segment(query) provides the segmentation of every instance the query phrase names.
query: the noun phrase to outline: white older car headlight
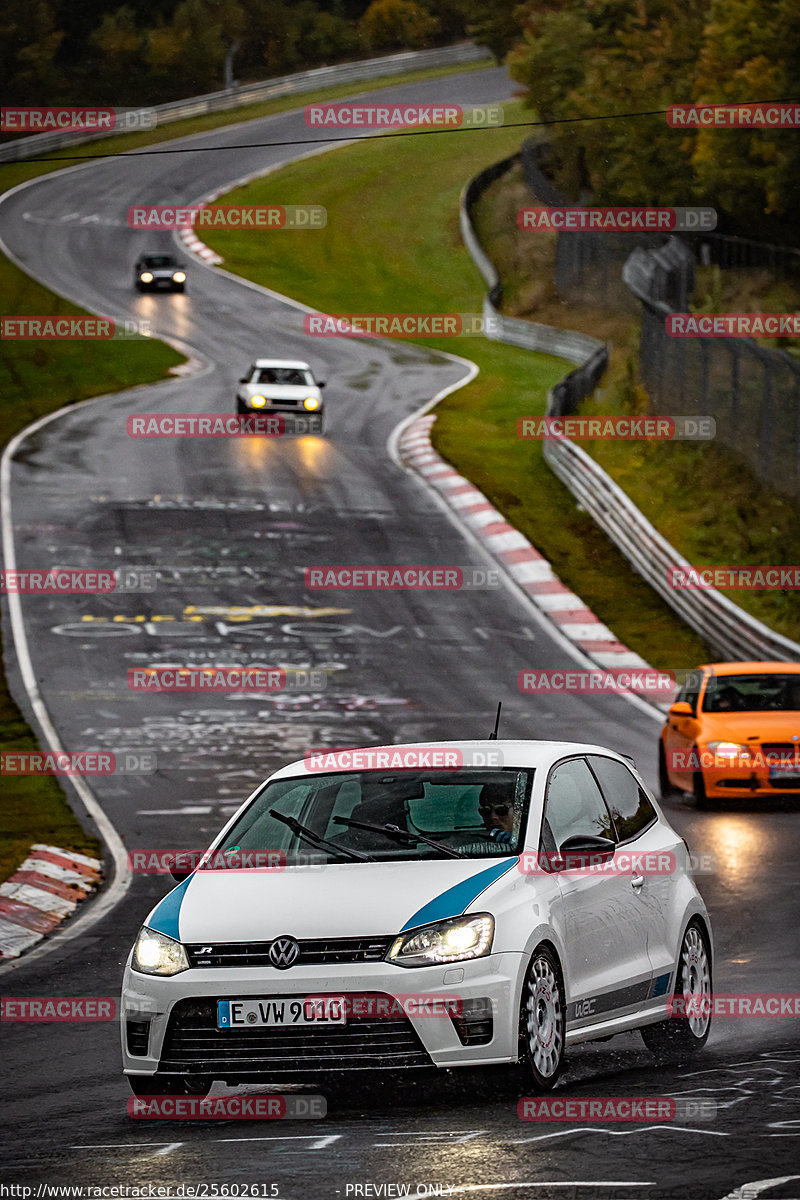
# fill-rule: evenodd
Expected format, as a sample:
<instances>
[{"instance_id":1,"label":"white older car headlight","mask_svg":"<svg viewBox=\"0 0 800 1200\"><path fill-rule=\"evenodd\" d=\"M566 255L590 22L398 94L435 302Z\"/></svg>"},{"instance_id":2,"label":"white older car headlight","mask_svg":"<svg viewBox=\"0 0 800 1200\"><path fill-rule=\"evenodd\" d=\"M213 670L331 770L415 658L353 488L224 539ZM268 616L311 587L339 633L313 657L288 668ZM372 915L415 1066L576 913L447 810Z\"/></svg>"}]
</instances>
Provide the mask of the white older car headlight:
<instances>
[{"instance_id":1,"label":"white older car headlight","mask_svg":"<svg viewBox=\"0 0 800 1200\"><path fill-rule=\"evenodd\" d=\"M441 921L414 932L401 935L394 941L386 957L387 961L403 967L413 967L451 963L485 956L490 952L494 930L494 918L488 914L478 914Z\"/></svg>"},{"instance_id":2,"label":"white older car headlight","mask_svg":"<svg viewBox=\"0 0 800 1200\"><path fill-rule=\"evenodd\" d=\"M171 938L143 925L140 931L133 950L132 969L150 975L171 976L188 969L190 965L183 945Z\"/></svg>"}]
</instances>

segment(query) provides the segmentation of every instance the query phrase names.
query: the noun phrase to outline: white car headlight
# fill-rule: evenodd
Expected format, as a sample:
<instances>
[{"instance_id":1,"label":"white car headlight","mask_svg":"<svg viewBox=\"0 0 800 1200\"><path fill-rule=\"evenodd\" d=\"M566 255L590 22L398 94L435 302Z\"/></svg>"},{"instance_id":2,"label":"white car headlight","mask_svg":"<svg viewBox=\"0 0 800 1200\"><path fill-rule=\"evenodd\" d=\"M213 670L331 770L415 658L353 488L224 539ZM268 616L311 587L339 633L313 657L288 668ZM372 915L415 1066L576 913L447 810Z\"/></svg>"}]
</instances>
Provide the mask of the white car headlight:
<instances>
[{"instance_id":1,"label":"white car headlight","mask_svg":"<svg viewBox=\"0 0 800 1200\"><path fill-rule=\"evenodd\" d=\"M485 956L490 952L494 930L494 918L488 914L479 914L441 921L414 932L400 935L393 943L386 957L387 961L403 967L413 967L451 963Z\"/></svg>"},{"instance_id":2,"label":"white car headlight","mask_svg":"<svg viewBox=\"0 0 800 1200\"><path fill-rule=\"evenodd\" d=\"M140 275L140 281L147 283L152 282L154 277L152 273L148 271L143 271Z\"/></svg>"},{"instance_id":3,"label":"white car headlight","mask_svg":"<svg viewBox=\"0 0 800 1200\"><path fill-rule=\"evenodd\" d=\"M306 397L303 402L305 410L311 411L316 410L320 405L319 399L315 397Z\"/></svg>"},{"instance_id":4,"label":"white car headlight","mask_svg":"<svg viewBox=\"0 0 800 1200\"><path fill-rule=\"evenodd\" d=\"M172 277L173 281L177 283L181 283L185 281L186 277L185 273L181 271L176 271Z\"/></svg>"},{"instance_id":5,"label":"white car headlight","mask_svg":"<svg viewBox=\"0 0 800 1200\"><path fill-rule=\"evenodd\" d=\"M189 968L189 962L182 944L163 934L143 926L140 931L135 944L132 961L133 969L145 974L163 976L172 976Z\"/></svg>"},{"instance_id":6,"label":"white car headlight","mask_svg":"<svg viewBox=\"0 0 800 1200\"><path fill-rule=\"evenodd\" d=\"M266 404L266 397L262 395L253 395L250 399L251 405L256 408L263 408Z\"/></svg>"}]
</instances>

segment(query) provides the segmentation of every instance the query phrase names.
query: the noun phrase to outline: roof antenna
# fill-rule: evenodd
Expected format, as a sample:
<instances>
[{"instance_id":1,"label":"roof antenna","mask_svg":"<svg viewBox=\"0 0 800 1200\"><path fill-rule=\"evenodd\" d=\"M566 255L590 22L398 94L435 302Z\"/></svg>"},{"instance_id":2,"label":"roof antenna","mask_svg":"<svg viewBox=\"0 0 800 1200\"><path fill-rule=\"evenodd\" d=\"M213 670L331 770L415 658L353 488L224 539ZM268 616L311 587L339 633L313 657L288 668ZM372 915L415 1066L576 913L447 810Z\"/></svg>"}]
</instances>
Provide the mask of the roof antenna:
<instances>
[{"instance_id":1,"label":"roof antenna","mask_svg":"<svg viewBox=\"0 0 800 1200\"><path fill-rule=\"evenodd\" d=\"M499 725L502 702L498 702L498 703L494 729L490 735L488 740L497 740L498 736Z\"/></svg>"}]
</instances>

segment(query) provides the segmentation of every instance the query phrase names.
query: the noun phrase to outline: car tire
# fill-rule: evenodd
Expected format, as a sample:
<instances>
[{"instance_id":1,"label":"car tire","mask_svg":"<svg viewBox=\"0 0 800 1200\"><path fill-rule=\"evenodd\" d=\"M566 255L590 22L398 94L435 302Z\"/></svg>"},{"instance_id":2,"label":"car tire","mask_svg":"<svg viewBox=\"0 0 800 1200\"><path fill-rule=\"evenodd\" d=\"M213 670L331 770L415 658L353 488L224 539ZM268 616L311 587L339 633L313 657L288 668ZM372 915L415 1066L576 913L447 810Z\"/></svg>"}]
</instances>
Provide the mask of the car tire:
<instances>
[{"instance_id":1,"label":"car tire","mask_svg":"<svg viewBox=\"0 0 800 1200\"><path fill-rule=\"evenodd\" d=\"M664 1021L642 1027L640 1031L645 1045L659 1062L688 1061L697 1056L704 1047L710 1033L711 1017L710 1013L704 1014L673 1016ZM712 967L707 935L702 923L695 919L690 922L683 936L678 962L678 973L674 991L676 995L711 1004L712 988Z\"/></svg>"},{"instance_id":2,"label":"car tire","mask_svg":"<svg viewBox=\"0 0 800 1200\"><path fill-rule=\"evenodd\" d=\"M553 1089L563 1068L566 1023L566 1003L562 972L556 956L548 946L542 944L533 954L523 985L519 1021L520 1064L523 1070L526 1085L538 1093Z\"/></svg>"},{"instance_id":3,"label":"car tire","mask_svg":"<svg viewBox=\"0 0 800 1200\"><path fill-rule=\"evenodd\" d=\"M678 791L669 780L663 743L659 741L658 758L658 773L659 789L662 800L667 800L675 796Z\"/></svg>"},{"instance_id":4,"label":"car tire","mask_svg":"<svg viewBox=\"0 0 800 1200\"><path fill-rule=\"evenodd\" d=\"M163 1073L157 1073L150 1075L128 1075L127 1080L135 1096L168 1096L181 1095L206 1096L211 1088L212 1081L204 1077L197 1077L179 1076Z\"/></svg>"}]
</instances>

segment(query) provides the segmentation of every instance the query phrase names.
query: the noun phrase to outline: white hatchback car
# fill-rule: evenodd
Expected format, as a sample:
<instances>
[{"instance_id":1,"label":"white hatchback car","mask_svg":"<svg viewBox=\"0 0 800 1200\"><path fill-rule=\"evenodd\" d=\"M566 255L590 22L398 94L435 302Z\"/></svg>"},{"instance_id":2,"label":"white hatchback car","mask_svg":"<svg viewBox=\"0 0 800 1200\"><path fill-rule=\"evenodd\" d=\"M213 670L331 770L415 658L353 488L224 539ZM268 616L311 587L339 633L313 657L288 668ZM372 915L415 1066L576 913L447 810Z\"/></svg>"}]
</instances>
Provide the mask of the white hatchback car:
<instances>
[{"instance_id":1,"label":"white hatchback car","mask_svg":"<svg viewBox=\"0 0 800 1200\"><path fill-rule=\"evenodd\" d=\"M281 414L295 418L286 425L289 429L296 428L301 432L323 433L324 406L321 390L325 385L324 381L317 381L308 363L298 360L261 358L256 360L240 380L236 396L237 413L242 416L257 412Z\"/></svg>"},{"instance_id":2,"label":"white hatchback car","mask_svg":"<svg viewBox=\"0 0 800 1200\"><path fill-rule=\"evenodd\" d=\"M318 755L282 768L257 789L222 831L204 858L148 915L125 967L120 1023L124 1070L136 1094L207 1093L212 1083L327 1080L354 1070L522 1064L528 1086L543 1091L556 1085L566 1047L638 1028L657 1056L690 1055L703 1047L710 1029L712 938L708 914L691 876L688 851L629 762L609 748L563 742L490 740L387 747ZM691 997L693 1004L672 1005L675 996Z\"/></svg>"}]
</instances>

